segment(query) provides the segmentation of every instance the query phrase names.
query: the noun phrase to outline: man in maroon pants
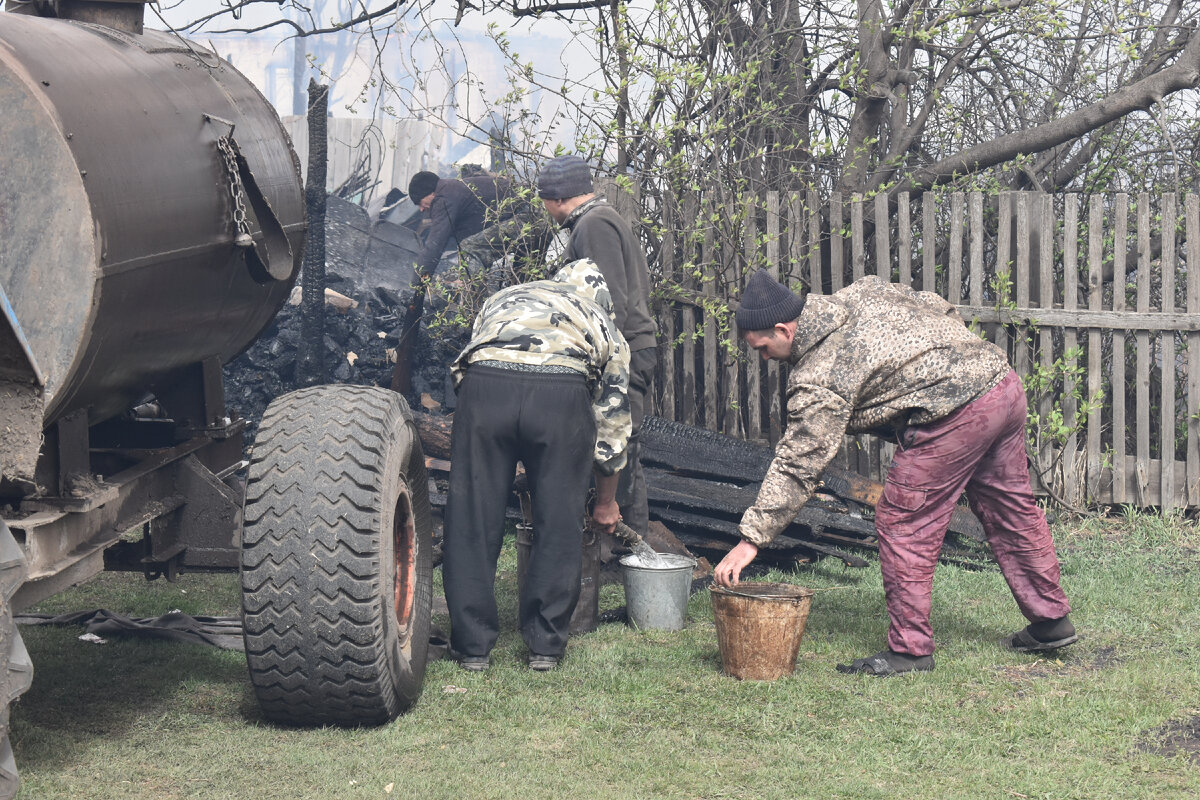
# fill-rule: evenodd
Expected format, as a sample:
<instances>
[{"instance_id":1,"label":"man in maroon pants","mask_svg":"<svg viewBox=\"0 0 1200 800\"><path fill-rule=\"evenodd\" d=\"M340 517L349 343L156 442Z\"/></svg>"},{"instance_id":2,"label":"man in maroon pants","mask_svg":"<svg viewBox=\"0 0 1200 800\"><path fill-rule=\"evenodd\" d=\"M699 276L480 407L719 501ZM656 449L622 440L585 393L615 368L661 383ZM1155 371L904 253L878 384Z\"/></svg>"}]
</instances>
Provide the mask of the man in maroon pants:
<instances>
[{"instance_id":1,"label":"man in maroon pants","mask_svg":"<svg viewBox=\"0 0 1200 800\"><path fill-rule=\"evenodd\" d=\"M893 438L899 445L875 511L882 573L890 624L885 651L838 666L839 671L883 676L933 668L934 645L930 623L932 576L955 503L964 490L982 525L1003 574L1029 626L1002 640L1007 647L1022 652L1054 650L1079 639L1068 616L1070 606L1059 584L1059 564L1045 518L1032 495L1025 450L1026 401L1023 386L1000 349L969 331L954 306L937 296L868 276L829 297L796 295L762 270L749 280L736 316L741 336L762 356L790 363L786 428L754 505L745 512L739 530L742 539L716 567L715 582L732 587L759 550L789 524L810 497L846 434L873 432Z\"/></svg>"}]
</instances>

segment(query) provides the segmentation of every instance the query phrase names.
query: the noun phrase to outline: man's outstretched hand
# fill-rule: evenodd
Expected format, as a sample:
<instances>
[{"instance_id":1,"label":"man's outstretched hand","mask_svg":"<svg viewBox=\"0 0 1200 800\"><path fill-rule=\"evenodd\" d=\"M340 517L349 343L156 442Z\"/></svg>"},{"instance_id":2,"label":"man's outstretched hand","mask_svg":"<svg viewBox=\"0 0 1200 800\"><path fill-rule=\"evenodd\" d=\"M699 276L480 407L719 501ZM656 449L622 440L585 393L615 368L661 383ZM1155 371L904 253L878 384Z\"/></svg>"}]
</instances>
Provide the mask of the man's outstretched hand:
<instances>
[{"instance_id":1,"label":"man's outstretched hand","mask_svg":"<svg viewBox=\"0 0 1200 800\"><path fill-rule=\"evenodd\" d=\"M757 555L758 547L750 542L742 540L725 556L715 569L714 576L714 582L721 586L729 588L738 584L742 570L752 562Z\"/></svg>"}]
</instances>

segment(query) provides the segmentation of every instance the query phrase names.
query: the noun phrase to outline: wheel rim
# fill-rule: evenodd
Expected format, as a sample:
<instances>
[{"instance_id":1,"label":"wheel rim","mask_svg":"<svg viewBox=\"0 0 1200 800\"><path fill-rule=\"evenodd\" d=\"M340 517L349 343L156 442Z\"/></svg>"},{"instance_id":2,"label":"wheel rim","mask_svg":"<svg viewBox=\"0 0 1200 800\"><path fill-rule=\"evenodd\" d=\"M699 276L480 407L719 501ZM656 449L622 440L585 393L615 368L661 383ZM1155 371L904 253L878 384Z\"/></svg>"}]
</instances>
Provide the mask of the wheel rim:
<instances>
[{"instance_id":1,"label":"wheel rim","mask_svg":"<svg viewBox=\"0 0 1200 800\"><path fill-rule=\"evenodd\" d=\"M416 576L416 534L411 499L406 486L401 492L397 500L394 516L393 533L394 573L394 605L393 609L401 641L407 636L412 621L417 581Z\"/></svg>"}]
</instances>

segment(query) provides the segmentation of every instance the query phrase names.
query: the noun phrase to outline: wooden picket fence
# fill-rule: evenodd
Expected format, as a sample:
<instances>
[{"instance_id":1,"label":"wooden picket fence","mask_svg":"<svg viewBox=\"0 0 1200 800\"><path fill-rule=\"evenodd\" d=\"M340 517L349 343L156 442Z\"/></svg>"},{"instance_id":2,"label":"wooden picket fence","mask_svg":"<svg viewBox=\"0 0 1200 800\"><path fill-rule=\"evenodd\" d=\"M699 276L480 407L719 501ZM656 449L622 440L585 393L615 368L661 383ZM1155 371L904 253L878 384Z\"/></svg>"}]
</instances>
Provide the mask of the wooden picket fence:
<instances>
[{"instance_id":1,"label":"wooden picket fence","mask_svg":"<svg viewBox=\"0 0 1200 800\"><path fill-rule=\"evenodd\" d=\"M776 442L781 432L786 366L763 363L729 332L729 312L751 272L764 265L786 282L808 284L814 292L835 291L869 272L944 296L1005 351L1020 374L1066 366L1068 371L1032 409L1046 415L1058 409L1073 432L1062 444L1040 443L1034 457L1039 487L1073 504L1121 504L1166 507L1200 507L1200 202L1195 194L1152 197L1015 194L990 199L976 192L922 200L830 196L823 210L814 194L752 198L742 210L721 201L717 191L671 211L683 224L662 236L654 276L660 336L660 369L655 389L657 414L748 439ZM847 437L840 464L877 479L884 477L893 449L872 437ZM1086 397L1104 397L1081 417L1075 391ZM995 276L995 264L1008 265L1010 291ZM819 209L827 212L833 234L822 239ZM741 227L731 238L722 221L737 218ZM632 212L638 198L614 198Z\"/></svg>"}]
</instances>

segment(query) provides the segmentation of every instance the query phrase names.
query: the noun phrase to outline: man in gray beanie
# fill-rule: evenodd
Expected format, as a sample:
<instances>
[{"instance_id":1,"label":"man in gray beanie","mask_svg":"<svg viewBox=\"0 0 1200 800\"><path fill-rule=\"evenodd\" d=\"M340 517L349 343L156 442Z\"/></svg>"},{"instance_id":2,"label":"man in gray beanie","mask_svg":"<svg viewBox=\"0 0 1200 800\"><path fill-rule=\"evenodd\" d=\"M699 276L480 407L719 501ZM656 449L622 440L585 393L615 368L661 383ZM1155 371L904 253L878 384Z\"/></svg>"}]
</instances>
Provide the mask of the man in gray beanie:
<instances>
[{"instance_id":1,"label":"man in gray beanie","mask_svg":"<svg viewBox=\"0 0 1200 800\"><path fill-rule=\"evenodd\" d=\"M611 295L615 320L631 351L628 397L634 427L629 442L627 467L622 471L617 496L623 518L628 526L644 537L649 523L645 481L638 456L640 427L646 410L646 398L657 362L656 345L656 326L649 310L649 284L646 257L631 227L609 203L595 194L591 170L583 158L566 154L548 161L538 175L538 194L552 219L571 233L561 263L587 258L594 262L603 274Z\"/></svg>"},{"instance_id":2,"label":"man in gray beanie","mask_svg":"<svg viewBox=\"0 0 1200 800\"><path fill-rule=\"evenodd\" d=\"M762 270L750 278L735 317L742 338L763 357L788 362L786 429L753 506L744 513L738 530L742 539L715 568L714 581L732 587L759 550L789 525L810 497L847 434L874 432L899 443L875 512L881 569L890 624L885 651L836 666L839 671L882 676L933 669L934 642L930 622L933 573L957 498L965 491L1021 612L1031 624L1001 641L1004 646L1024 653L1054 650L1079 639L1068 616L1069 604L1059 582L1059 565L1044 514L1033 499L1025 448L1026 400L1022 383L999 348L969 331L955 307L937 295L870 276L828 297L797 295Z\"/></svg>"}]
</instances>

